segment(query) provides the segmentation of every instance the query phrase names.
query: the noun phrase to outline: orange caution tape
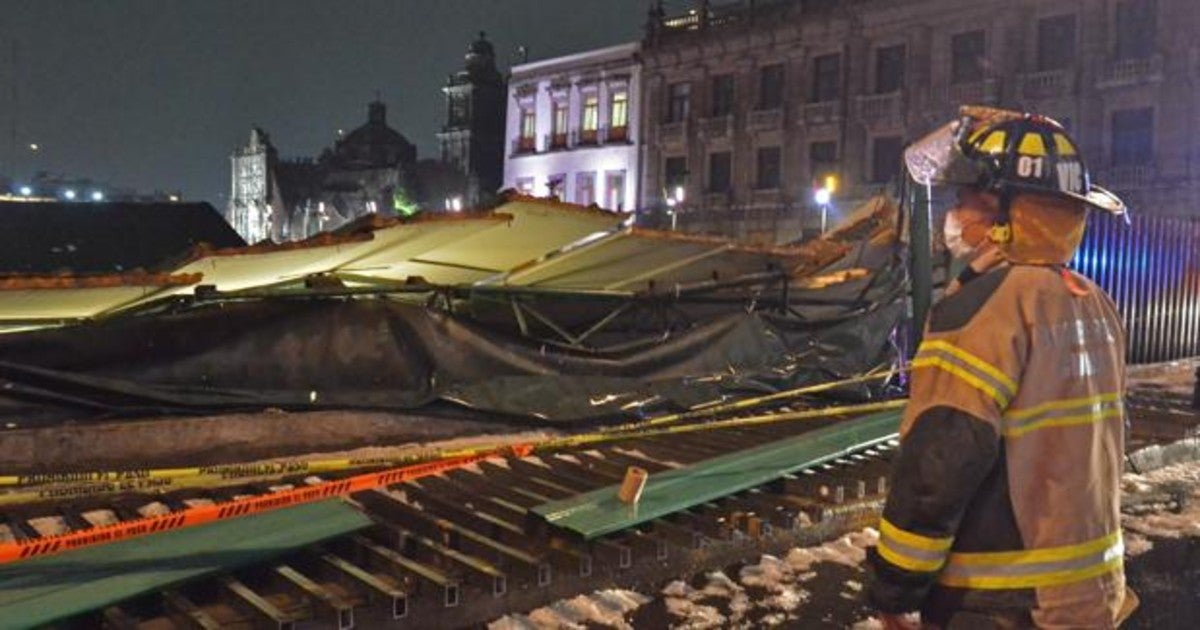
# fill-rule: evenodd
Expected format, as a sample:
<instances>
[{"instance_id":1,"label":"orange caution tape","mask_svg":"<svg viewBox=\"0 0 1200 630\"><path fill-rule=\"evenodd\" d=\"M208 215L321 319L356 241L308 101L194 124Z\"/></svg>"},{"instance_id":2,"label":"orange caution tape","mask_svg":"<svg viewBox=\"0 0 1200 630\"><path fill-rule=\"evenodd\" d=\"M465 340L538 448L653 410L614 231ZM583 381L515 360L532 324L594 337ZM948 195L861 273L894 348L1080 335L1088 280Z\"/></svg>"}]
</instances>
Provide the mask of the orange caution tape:
<instances>
[{"instance_id":1,"label":"orange caution tape","mask_svg":"<svg viewBox=\"0 0 1200 630\"><path fill-rule=\"evenodd\" d=\"M8 563L96 545L105 544L222 520L240 517L369 490L446 472L490 458L510 454L521 458L532 452L532 445L524 444L497 448L489 451L406 466L379 472L359 475L342 480L322 483L312 486L217 504L193 507L177 512L118 523L60 535L29 540L0 543L0 563Z\"/></svg>"}]
</instances>

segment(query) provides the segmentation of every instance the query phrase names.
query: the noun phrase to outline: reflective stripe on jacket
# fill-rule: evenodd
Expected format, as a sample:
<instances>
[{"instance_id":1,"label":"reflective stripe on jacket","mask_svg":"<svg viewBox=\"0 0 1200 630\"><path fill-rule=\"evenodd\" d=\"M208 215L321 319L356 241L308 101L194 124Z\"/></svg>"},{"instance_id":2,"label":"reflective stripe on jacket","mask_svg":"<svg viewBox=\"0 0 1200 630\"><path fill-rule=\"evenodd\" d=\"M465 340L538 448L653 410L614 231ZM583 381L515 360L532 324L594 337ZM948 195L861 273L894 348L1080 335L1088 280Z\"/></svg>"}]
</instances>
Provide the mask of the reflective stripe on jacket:
<instances>
[{"instance_id":1,"label":"reflective stripe on jacket","mask_svg":"<svg viewBox=\"0 0 1200 630\"><path fill-rule=\"evenodd\" d=\"M901 429L901 449L893 468L892 487L879 528L881 540L869 556L873 577L867 596L884 613L921 609L1030 610L1035 621L1074 616L1066 622L1084 627L1110 627L1124 590L1119 512L1119 480L1123 465L1124 413L1124 333L1113 305L1098 287L1080 276L1073 278L1088 294L1079 296L1067 288L1059 268L1018 266L998 268L984 274L935 306L913 364L911 396Z\"/></svg>"}]
</instances>

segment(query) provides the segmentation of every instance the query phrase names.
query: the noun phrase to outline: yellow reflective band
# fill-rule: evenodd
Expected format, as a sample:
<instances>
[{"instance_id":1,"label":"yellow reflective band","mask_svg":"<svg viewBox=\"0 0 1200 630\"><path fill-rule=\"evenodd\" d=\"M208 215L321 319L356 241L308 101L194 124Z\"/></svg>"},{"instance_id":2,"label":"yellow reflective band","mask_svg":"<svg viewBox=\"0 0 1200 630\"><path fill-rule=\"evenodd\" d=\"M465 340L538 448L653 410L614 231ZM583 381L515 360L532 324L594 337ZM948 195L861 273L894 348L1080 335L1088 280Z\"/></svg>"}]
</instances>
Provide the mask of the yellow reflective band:
<instances>
[{"instance_id":1,"label":"yellow reflective band","mask_svg":"<svg viewBox=\"0 0 1200 630\"><path fill-rule=\"evenodd\" d=\"M1025 155L1036 156L1043 156L1047 155L1046 145L1039 133L1026 133L1022 139L1018 148L1018 153Z\"/></svg>"},{"instance_id":2,"label":"yellow reflective band","mask_svg":"<svg viewBox=\"0 0 1200 630\"><path fill-rule=\"evenodd\" d=\"M1008 405L1010 399L990 384L963 368L940 357L916 358L911 364L913 369L929 367L937 368L947 372L959 378L970 385L986 394L997 402L1002 408Z\"/></svg>"},{"instance_id":3,"label":"yellow reflective band","mask_svg":"<svg viewBox=\"0 0 1200 630\"><path fill-rule=\"evenodd\" d=\"M1079 544L1048 548L1005 552L951 553L944 570L937 579L940 583L950 586L979 589L1007 589L1030 588L1068 584L1108 573L1120 567L1123 560L1123 547L1119 530L1109 535Z\"/></svg>"},{"instance_id":4,"label":"yellow reflective band","mask_svg":"<svg viewBox=\"0 0 1200 630\"><path fill-rule=\"evenodd\" d=\"M899 567L910 571L930 573L939 570L945 563L945 557L937 559L919 559L894 549L887 543L881 539L876 548L879 555L892 564Z\"/></svg>"},{"instance_id":5,"label":"yellow reflective band","mask_svg":"<svg viewBox=\"0 0 1200 630\"><path fill-rule=\"evenodd\" d=\"M1120 555L1101 564L1076 570L1067 570L1019 576L955 576L941 575L937 581L946 586L987 590L1022 589L1066 585L1113 572L1122 566L1124 560Z\"/></svg>"},{"instance_id":6,"label":"yellow reflective band","mask_svg":"<svg viewBox=\"0 0 1200 630\"><path fill-rule=\"evenodd\" d=\"M1012 392L1016 392L1018 388L1016 382L996 367L961 348L943 340L933 340L922 343L918 353L924 349L944 351L969 364L994 379Z\"/></svg>"},{"instance_id":7,"label":"yellow reflective band","mask_svg":"<svg viewBox=\"0 0 1200 630\"><path fill-rule=\"evenodd\" d=\"M1047 428L1075 426L1093 424L1108 419L1124 417L1123 411L1119 409L1109 409L1099 413L1093 412L1068 416L1059 416L1021 426L1013 429L1003 429L1002 434L1007 437L1018 437L1035 430Z\"/></svg>"},{"instance_id":8,"label":"yellow reflective band","mask_svg":"<svg viewBox=\"0 0 1200 630\"><path fill-rule=\"evenodd\" d=\"M885 518L881 517L880 526L881 537L894 539L902 544L926 551L947 551L953 543L953 537L942 537L938 538L928 537L901 529L890 522Z\"/></svg>"},{"instance_id":9,"label":"yellow reflective band","mask_svg":"<svg viewBox=\"0 0 1200 630\"><path fill-rule=\"evenodd\" d=\"M1096 553L1112 547L1120 542L1121 536L1119 531L1103 537L1073 545L1041 549L1021 550L1006 552L959 552L950 554L949 564L960 566L983 566L987 565L1002 566L1017 564L1032 564L1070 560Z\"/></svg>"},{"instance_id":10,"label":"yellow reflective band","mask_svg":"<svg viewBox=\"0 0 1200 630\"><path fill-rule=\"evenodd\" d=\"M1053 135L1057 151L1060 156L1072 156L1077 155L1077 151L1075 147L1065 135L1058 133Z\"/></svg>"},{"instance_id":11,"label":"yellow reflective band","mask_svg":"<svg viewBox=\"0 0 1200 630\"><path fill-rule=\"evenodd\" d=\"M1078 407L1087 407L1121 400L1121 393L1107 393L1089 397L1056 400L1043 403L1032 407L1007 411L1004 415L1006 419L1020 420L1030 418L1051 411L1071 409Z\"/></svg>"},{"instance_id":12,"label":"yellow reflective band","mask_svg":"<svg viewBox=\"0 0 1200 630\"><path fill-rule=\"evenodd\" d=\"M995 131L987 136L979 148L980 151L991 154L1003 153L1006 137L1006 133L1002 131Z\"/></svg>"}]
</instances>

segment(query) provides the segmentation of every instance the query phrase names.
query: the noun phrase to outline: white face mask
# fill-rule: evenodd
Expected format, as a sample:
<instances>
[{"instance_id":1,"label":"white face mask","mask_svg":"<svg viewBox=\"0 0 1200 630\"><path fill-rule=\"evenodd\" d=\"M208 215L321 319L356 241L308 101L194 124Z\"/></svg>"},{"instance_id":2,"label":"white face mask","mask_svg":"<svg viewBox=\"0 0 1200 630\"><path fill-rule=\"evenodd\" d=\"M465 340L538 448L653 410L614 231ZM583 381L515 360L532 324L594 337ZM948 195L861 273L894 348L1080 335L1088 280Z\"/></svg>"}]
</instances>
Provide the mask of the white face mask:
<instances>
[{"instance_id":1,"label":"white face mask","mask_svg":"<svg viewBox=\"0 0 1200 630\"><path fill-rule=\"evenodd\" d=\"M972 257L975 253L976 248L967 243L962 236L963 226L959 221L955 212L951 212L947 214L944 224L944 241L947 248L954 258L964 259Z\"/></svg>"}]
</instances>

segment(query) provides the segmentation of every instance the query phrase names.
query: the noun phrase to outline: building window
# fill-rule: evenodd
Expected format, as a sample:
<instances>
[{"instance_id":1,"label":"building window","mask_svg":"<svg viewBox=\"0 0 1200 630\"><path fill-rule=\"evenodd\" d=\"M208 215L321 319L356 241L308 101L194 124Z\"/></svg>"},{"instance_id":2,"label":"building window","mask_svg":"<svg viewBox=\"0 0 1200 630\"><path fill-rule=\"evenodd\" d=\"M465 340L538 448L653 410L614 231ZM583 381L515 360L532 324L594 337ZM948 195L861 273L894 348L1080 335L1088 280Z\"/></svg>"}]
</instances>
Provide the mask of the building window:
<instances>
[{"instance_id":1,"label":"building window","mask_svg":"<svg viewBox=\"0 0 1200 630\"><path fill-rule=\"evenodd\" d=\"M580 172L576 176L575 203L586 206L596 202L595 189L595 173L591 172Z\"/></svg>"},{"instance_id":2,"label":"building window","mask_svg":"<svg viewBox=\"0 0 1200 630\"><path fill-rule=\"evenodd\" d=\"M554 174L547 177L547 196L561 200L566 198L566 174Z\"/></svg>"},{"instance_id":3,"label":"building window","mask_svg":"<svg viewBox=\"0 0 1200 630\"><path fill-rule=\"evenodd\" d=\"M1041 19L1038 23L1037 56L1037 71L1059 70L1071 67L1074 63L1076 40L1076 16L1072 14L1064 15Z\"/></svg>"},{"instance_id":4,"label":"building window","mask_svg":"<svg viewBox=\"0 0 1200 630\"><path fill-rule=\"evenodd\" d=\"M985 43L985 32L980 30L957 34L953 36L951 44L951 84L959 84L980 82L984 80Z\"/></svg>"},{"instance_id":5,"label":"building window","mask_svg":"<svg viewBox=\"0 0 1200 630\"><path fill-rule=\"evenodd\" d=\"M670 196L675 194L676 187L686 187L688 177L687 158L682 156L676 156L674 157L667 157L664 162L663 175L664 196Z\"/></svg>"},{"instance_id":6,"label":"building window","mask_svg":"<svg viewBox=\"0 0 1200 630\"><path fill-rule=\"evenodd\" d=\"M713 153L709 155L708 192L721 193L728 192L731 187L731 153L727 151Z\"/></svg>"},{"instance_id":7,"label":"building window","mask_svg":"<svg viewBox=\"0 0 1200 630\"><path fill-rule=\"evenodd\" d=\"M715 117L724 116L731 114L733 110L734 94L734 76L727 74L713 77L711 84L711 115Z\"/></svg>"},{"instance_id":8,"label":"building window","mask_svg":"<svg viewBox=\"0 0 1200 630\"><path fill-rule=\"evenodd\" d=\"M625 184L626 174L624 170L619 171L609 171L606 175L606 207L611 210L618 211L624 211L625 207Z\"/></svg>"},{"instance_id":9,"label":"building window","mask_svg":"<svg viewBox=\"0 0 1200 630\"><path fill-rule=\"evenodd\" d=\"M684 122L690 117L690 84L685 82L670 84L669 91L667 118L665 122L669 123Z\"/></svg>"},{"instance_id":10,"label":"building window","mask_svg":"<svg viewBox=\"0 0 1200 630\"><path fill-rule=\"evenodd\" d=\"M568 102L564 101L555 100L553 104L553 131L551 141L551 148L565 148L567 145L568 123Z\"/></svg>"},{"instance_id":11,"label":"building window","mask_svg":"<svg viewBox=\"0 0 1200 630\"><path fill-rule=\"evenodd\" d=\"M896 136L874 138L872 146L872 158L871 179L872 183L887 183L897 178L900 173L900 162L903 149L903 142L901 138Z\"/></svg>"},{"instance_id":12,"label":"building window","mask_svg":"<svg viewBox=\"0 0 1200 630\"><path fill-rule=\"evenodd\" d=\"M761 67L760 74L758 109L763 110L777 109L782 106L785 71L785 67L782 63Z\"/></svg>"},{"instance_id":13,"label":"building window","mask_svg":"<svg viewBox=\"0 0 1200 630\"><path fill-rule=\"evenodd\" d=\"M894 45L876 49L875 80L875 94L889 94L901 91L904 85L906 60L906 45Z\"/></svg>"},{"instance_id":14,"label":"building window","mask_svg":"<svg viewBox=\"0 0 1200 630\"><path fill-rule=\"evenodd\" d=\"M779 188L780 182L780 147L762 147L757 150L756 171L756 189L762 190Z\"/></svg>"},{"instance_id":15,"label":"building window","mask_svg":"<svg viewBox=\"0 0 1200 630\"><path fill-rule=\"evenodd\" d=\"M449 117L451 126L460 126L469 123L469 114L468 99L460 95L456 95L449 98L450 106L450 113Z\"/></svg>"},{"instance_id":16,"label":"building window","mask_svg":"<svg viewBox=\"0 0 1200 630\"><path fill-rule=\"evenodd\" d=\"M825 176L837 173L838 150L836 141L817 141L809 144L809 162L811 178L815 185L824 180Z\"/></svg>"},{"instance_id":17,"label":"building window","mask_svg":"<svg viewBox=\"0 0 1200 630\"><path fill-rule=\"evenodd\" d=\"M810 103L835 101L840 98L840 54L830 54L821 56L815 58L813 64L813 82Z\"/></svg>"},{"instance_id":18,"label":"building window","mask_svg":"<svg viewBox=\"0 0 1200 630\"><path fill-rule=\"evenodd\" d=\"M628 92L623 89L612 92L610 102L610 116L609 141L626 141L628 137L627 131L628 121Z\"/></svg>"},{"instance_id":19,"label":"building window","mask_svg":"<svg viewBox=\"0 0 1200 630\"><path fill-rule=\"evenodd\" d=\"M522 106L520 110L520 135L518 145L518 150L524 152L532 151L536 150L536 114L532 105L527 106Z\"/></svg>"},{"instance_id":20,"label":"building window","mask_svg":"<svg viewBox=\"0 0 1200 630\"><path fill-rule=\"evenodd\" d=\"M583 102L580 141L585 144L594 144L597 140L599 109L599 95L593 91L584 95Z\"/></svg>"},{"instance_id":21,"label":"building window","mask_svg":"<svg viewBox=\"0 0 1200 630\"><path fill-rule=\"evenodd\" d=\"M1141 59L1152 56L1156 51L1157 12L1155 0L1126 0L1118 3L1116 11L1115 29L1116 40L1115 55L1118 60Z\"/></svg>"},{"instance_id":22,"label":"building window","mask_svg":"<svg viewBox=\"0 0 1200 630\"><path fill-rule=\"evenodd\" d=\"M1136 109L1115 111L1112 115L1112 166L1134 166L1153 163L1154 129L1153 131L1154 116L1152 107Z\"/></svg>"}]
</instances>

